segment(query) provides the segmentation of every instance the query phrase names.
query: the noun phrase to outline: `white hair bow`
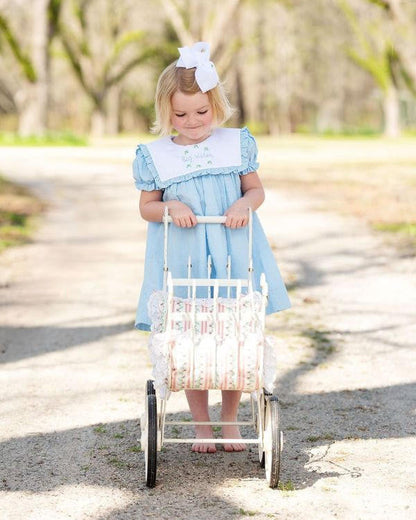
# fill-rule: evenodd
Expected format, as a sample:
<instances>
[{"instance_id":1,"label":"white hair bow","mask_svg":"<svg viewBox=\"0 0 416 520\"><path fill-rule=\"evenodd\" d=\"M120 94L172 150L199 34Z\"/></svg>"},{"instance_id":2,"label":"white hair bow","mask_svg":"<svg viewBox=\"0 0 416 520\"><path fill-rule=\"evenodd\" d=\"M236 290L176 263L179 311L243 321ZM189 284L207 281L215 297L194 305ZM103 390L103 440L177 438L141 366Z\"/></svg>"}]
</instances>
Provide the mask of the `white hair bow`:
<instances>
[{"instance_id":1,"label":"white hair bow","mask_svg":"<svg viewBox=\"0 0 416 520\"><path fill-rule=\"evenodd\" d=\"M210 55L210 47L208 43L204 42L197 42L192 46L179 48L180 57L175 67L196 68L195 77L197 83L203 93L217 86L219 79L215 66L209 59Z\"/></svg>"}]
</instances>

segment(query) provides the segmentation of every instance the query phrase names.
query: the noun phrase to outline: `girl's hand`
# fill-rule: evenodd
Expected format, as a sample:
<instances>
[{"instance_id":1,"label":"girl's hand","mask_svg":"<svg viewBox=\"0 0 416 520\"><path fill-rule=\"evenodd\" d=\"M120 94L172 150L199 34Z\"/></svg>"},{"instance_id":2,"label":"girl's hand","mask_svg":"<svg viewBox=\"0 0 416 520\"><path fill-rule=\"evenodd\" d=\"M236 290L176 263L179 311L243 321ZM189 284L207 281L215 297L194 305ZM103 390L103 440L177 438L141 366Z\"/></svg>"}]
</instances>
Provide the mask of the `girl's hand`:
<instances>
[{"instance_id":1,"label":"girl's hand","mask_svg":"<svg viewBox=\"0 0 416 520\"><path fill-rule=\"evenodd\" d=\"M197 224L197 220L195 215L189 207L185 204L179 201L172 200L167 203L169 215L171 216L174 224L179 227L193 227Z\"/></svg>"},{"instance_id":2,"label":"girl's hand","mask_svg":"<svg viewBox=\"0 0 416 520\"><path fill-rule=\"evenodd\" d=\"M249 218L249 209L246 203L242 204L240 202L241 198L240 200L233 204L224 214L227 218L224 226L234 229L244 227L248 224Z\"/></svg>"}]
</instances>

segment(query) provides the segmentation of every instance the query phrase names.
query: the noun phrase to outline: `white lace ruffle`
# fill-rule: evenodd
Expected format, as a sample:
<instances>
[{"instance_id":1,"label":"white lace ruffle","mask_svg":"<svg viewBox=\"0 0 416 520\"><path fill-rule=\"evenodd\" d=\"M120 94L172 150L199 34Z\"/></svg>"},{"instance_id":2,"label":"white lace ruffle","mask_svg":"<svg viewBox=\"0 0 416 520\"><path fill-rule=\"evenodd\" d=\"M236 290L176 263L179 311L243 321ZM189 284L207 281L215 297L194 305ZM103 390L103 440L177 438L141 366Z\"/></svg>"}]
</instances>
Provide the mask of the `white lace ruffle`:
<instances>
[{"instance_id":1,"label":"white lace ruffle","mask_svg":"<svg viewBox=\"0 0 416 520\"><path fill-rule=\"evenodd\" d=\"M192 325L196 333L216 333L224 336L238 329L242 332L262 328L263 315L262 300L263 296L258 292L241 295L239 299L219 297L215 300L211 298L182 298L173 296L171 302L174 313L181 313L181 319L176 319L174 324L170 324L171 330L185 331ZM151 295L148 302L148 313L151 320L151 332L162 332L166 329L167 301L167 293L163 291L154 291ZM203 313L205 318L194 319L193 313ZM218 328L218 322L221 322L222 326ZM216 324L213 318L218 318ZM214 330L215 325L218 330Z\"/></svg>"},{"instance_id":2,"label":"white lace ruffle","mask_svg":"<svg viewBox=\"0 0 416 520\"><path fill-rule=\"evenodd\" d=\"M231 298L205 299L186 299L174 297L171 301L172 309L178 318L169 323L168 330L165 330L167 307L167 293L158 290L150 298L148 308L152 323L152 333L149 340L149 351L152 364L155 387L163 398L167 397L170 390L175 391L187 388L206 389L240 390L253 393L261 385L268 391L272 393L275 379L276 361L274 338L270 336L264 336L262 316L262 295L258 293L241 296L239 300Z\"/></svg>"}]
</instances>

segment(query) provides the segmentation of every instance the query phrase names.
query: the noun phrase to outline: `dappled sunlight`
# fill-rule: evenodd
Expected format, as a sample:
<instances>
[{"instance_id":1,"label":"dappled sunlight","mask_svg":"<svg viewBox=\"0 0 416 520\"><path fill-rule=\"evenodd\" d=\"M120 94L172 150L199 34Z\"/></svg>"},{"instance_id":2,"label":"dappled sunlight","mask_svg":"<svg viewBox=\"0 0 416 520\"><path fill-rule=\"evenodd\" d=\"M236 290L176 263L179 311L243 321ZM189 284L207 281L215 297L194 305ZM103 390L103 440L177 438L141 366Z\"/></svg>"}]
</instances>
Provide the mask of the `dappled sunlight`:
<instances>
[{"instance_id":1,"label":"dappled sunlight","mask_svg":"<svg viewBox=\"0 0 416 520\"><path fill-rule=\"evenodd\" d=\"M125 508L135 500L135 493L110 487L86 484L82 485L77 484L69 485L64 483L56 489L37 492L33 491L29 492L25 491L6 494L2 493L2 507L16 511L16 505L18 501L20 518L24 518L28 520L43 520L47 519L60 520L65 520L69 518L75 518L79 520L86 518L98 518L102 515L110 515L114 511ZM104 506L105 501L108 505Z\"/></svg>"},{"instance_id":2,"label":"dappled sunlight","mask_svg":"<svg viewBox=\"0 0 416 520\"><path fill-rule=\"evenodd\" d=\"M0 336L3 381L7 381L0 406L7 423L1 448L8 462L3 468L6 505L12 509L18 499L25 513L38 510L101 520L113 520L148 514L160 518L157 503L176 513L192 508L202 520L222 515L264 518L278 514L300 518L313 501L314 516L333 514L355 517L364 507L358 500L364 486L373 503L387 510L387 499L378 500L377 490L385 490L388 477L400 482L391 493L398 518L409 502L411 478L403 457L412 448L414 379L413 360L414 330L412 259L401 257L361 220L331 212L331 197L316 200L312 186L329 174L325 162L304 169L311 191L289 189L290 173L302 183L293 152L287 164L279 163L279 144L286 140L273 140L276 178L269 184L272 164L265 163L266 203L258 210L283 276L288 283L293 309L267 317L267 331L277 339L278 376L276 386L281 404L285 438L280 491L268 489L255 447L241 454L228 454L220 450L210 459L191 453L189 446L169 445L159 455L157 488L148 491L144 481L144 459L138 445L140 436L139 418L143 410L144 382L152 373L147 353L147 334L132 329L142 269L145 225L138 219L137 196L132 187L128 158L133 150L107 148L101 159L99 147L85 148L74 161L63 150L51 151L44 169L42 154L7 155L7 168L21 181L42 185L53 203L34 244L2 255L2 328ZM168 415L183 418L188 413L184 394L179 392L168 402ZM305 139L305 147L328 146L319 140ZM246 396L241 404L242 417L249 413ZM209 410L218 415L219 406L215 399ZM30 156L34 170L22 168ZM261 142L260 153L268 149Z\"/></svg>"}]
</instances>

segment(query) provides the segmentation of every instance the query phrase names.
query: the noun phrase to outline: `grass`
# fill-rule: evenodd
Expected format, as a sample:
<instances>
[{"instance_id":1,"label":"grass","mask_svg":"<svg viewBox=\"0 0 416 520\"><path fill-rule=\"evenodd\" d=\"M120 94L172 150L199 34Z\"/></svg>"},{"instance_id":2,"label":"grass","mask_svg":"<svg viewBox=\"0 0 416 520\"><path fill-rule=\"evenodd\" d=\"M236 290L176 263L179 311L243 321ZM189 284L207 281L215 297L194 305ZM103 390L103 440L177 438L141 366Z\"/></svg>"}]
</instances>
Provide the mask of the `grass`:
<instances>
[{"instance_id":1,"label":"grass","mask_svg":"<svg viewBox=\"0 0 416 520\"><path fill-rule=\"evenodd\" d=\"M313 359L301 360L299 364L304 365L319 366L330 356L336 352L336 347L329 336L331 331L317 329L312 327L302 330L301 335L302 336L310 339L310 346L314 351L314 355Z\"/></svg>"},{"instance_id":2,"label":"grass","mask_svg":"<svg viewBox=\"0 0 416 520\"><path fill-rule=\"evenodd\" d=\"M243 516L255 516L257 513L255 511L245 510L242 508L239 509L239 514Z\"/></svg>"},{"instance_id":3,"label":"grass","mask_svg":"<svg viewBox=\"0 0 416 520\"><path fill-rule=\"evenodd\" d=\"M126 468L128 465L127 463L121 460L116 457L111 457L113 458L108 459L108 463L120 469Z\"/></svg>"},{"instance_id":4,"label":"grass","mask_svg":"<svg viewBox=\"0 0 416 520\"><path fill-rule=\"evenodd\" d=\"M140 445L135 445L137 446L133 446L127 449L129 450L126 450L132 453L138 453L142 451Z\"/></svg>"},{"instance_id":5,"label":"grass","mask_svg":"<svg viewBox=\"0 0 416 520\"><path fill-rule=\"evenodd\" d=\"M416 238L416 223L412 223L398 222L400 223L380 224L375 226L377 230L397 233L402 233Z\"/></svg>"},{"instance_id":6,"label":"grass","mask_svg":"<svg viewBox=\"0 0 416 520\"><path fill-rule=\"evenodd\" d=\"M272 137L258 137L258 143L260 152L261 176L265 187L288 192L289 197L291 192L304 195L317 209L333 211L360 218L377 231L382 231L384 236L396 241L399 246L406 245L416 256L416 163L416 137L405 137L394 139L358 137L350 138L329 137L321 138L298 135L280 138Z\"/></svg>"},{"instance_id":7,"label":"grass","mask_svg":"<svg viewBox=\"0 0 416 520\"><path fill-rule=\"evenodd\" d=\"M8 247L24 244L30 241L30 237L35 228L35 219L45 208L44 203L36 197L26 188L15 184L0 176L0 252Z\"/></svg>"},{"instance_id":8,"label":"grass","mask_svg":"<svg viewBox=\"0 0 416 520\"><path fill-rule=\"evenodd\" d=\"M401 239L401 243L408 248L416 249L416 222L411 223L409 222L395 222L391 223L375 222L372 227L377 231L383 232L389 235L396 235L399 241Z\"/></svg>"},{"instance_id":9,"label":"grass","mask_svg":"<svg viewBox=\"0 0 416 520\"><path fill-rule=\"evenodd\" d=\"M15 133L8 132L0 133L0 146L86 146L88 143L88 139L84 136L76 135L70 132L49 132L42 136L30 136L22 137Z\"/></svg>"},{"instance_id":10,"label":"grass","mask_svg":"<svg viewBox=\"0 0 416 520\"><path fill-rule=\"evenodd\" d=\"M279 490L284 491L294 491L295 489L293 482L289 480L290 481L283 482L279 482L278 487Z\"/></svg>"}]
</instances>

